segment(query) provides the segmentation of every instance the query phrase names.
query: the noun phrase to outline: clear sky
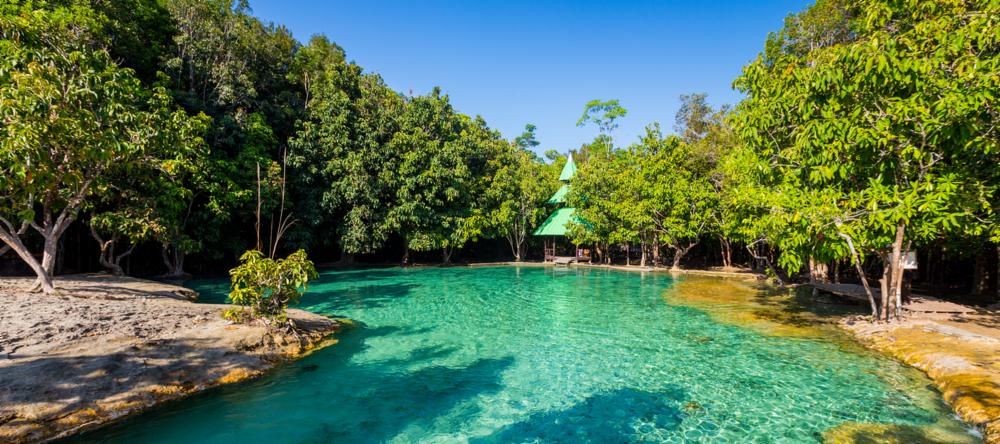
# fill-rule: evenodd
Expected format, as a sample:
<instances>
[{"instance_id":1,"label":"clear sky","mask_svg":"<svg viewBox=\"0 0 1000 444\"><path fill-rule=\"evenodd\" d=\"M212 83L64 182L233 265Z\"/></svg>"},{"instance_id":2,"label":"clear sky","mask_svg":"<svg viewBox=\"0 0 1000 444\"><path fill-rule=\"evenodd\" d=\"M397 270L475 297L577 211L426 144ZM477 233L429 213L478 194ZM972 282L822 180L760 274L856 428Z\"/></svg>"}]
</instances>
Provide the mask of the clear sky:
<instances>
[{"instance_id":1,"label":"clear sky","mask_svg":"<svg viewBox=\"0 0 1000 444\"><path fill-rule=\"evenodd\" d=\"M346 50L348 57L369 71L381 74L391 88L406 94L423 94L440 85L454 105L462 114L481 115L507 138L518 136L527 122L538 126L539 153L552 148L564 152L594 138L596 129L575 127L587 100L617 98L629 112L614 135L618 144L634 142L648 123L659 121L666 132L671 132L680 93L707 92L712 105L737 102L740 96L730 85L743 66L761 51L768 32L779 30L786 15L806 8L811 0L627 1L536 1L436 0L406 1L250 0L255 16L287 26L300 41L306 42L311 34L324 33Z\"/></svg>"}]
</instances>

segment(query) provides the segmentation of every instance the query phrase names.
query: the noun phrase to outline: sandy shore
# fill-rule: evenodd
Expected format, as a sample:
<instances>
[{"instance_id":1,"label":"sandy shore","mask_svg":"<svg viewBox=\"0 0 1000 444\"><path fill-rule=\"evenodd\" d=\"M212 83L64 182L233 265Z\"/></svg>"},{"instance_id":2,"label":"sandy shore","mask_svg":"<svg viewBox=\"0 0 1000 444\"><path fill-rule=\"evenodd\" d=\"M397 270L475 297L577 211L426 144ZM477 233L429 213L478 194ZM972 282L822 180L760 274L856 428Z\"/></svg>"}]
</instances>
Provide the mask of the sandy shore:
<instances>
[{"instance_id":1,"label":"sandy shore","mask_svg":"<svg viewBox=\"0 0 1000 444\"><path fill-rule=\"evenodd\" d=\"M966 422L975 424L984 430L986 443L1000 443L1000 314L995 310L979 310L978 312L948 315L942 314L915 314L902 321L890 323L874 323L852 319L843 320L840 325L866 345L927 373L941 392L944 398Z\"/></svg>"},{"instance_id":2,"label":"sandy shore","mask_svg":"<svg viewBox=\"0 0 1000 444\"><path fill-rule=\"evenodd\" d=\"M27 294L30 279L0 278L0 442L30 442L50 440L89 429L168 401L220 384L235 382L259 375L276 364L333 341L324 339L341 328L340 322L299 310L289 310L289 316L301 330L300 337L271 334L261 326L231 325L219 316L224 305L191 303L197 294L182 287L142 280L101 275L64 276L57 280L58 295Z\"/></svg>"}]
</instances>

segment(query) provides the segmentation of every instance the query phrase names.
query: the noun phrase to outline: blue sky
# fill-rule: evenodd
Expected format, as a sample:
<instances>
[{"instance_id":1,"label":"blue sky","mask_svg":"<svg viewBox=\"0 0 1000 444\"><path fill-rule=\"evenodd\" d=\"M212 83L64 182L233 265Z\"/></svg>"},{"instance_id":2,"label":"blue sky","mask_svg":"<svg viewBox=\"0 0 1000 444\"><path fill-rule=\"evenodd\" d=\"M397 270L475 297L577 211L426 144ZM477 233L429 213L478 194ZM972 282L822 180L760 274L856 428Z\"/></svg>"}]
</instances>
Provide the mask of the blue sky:
<instances>
[{"instance_id":1,"label":"blue sky","mask_svg":"<svg viewBox=\"0 0 1000 444\"><path fill-rule=\"evenodd\" d=\"M719 1L642 1L620 2L576 1L398 1L250 0L255 16L287 26L300 41L306 42L311 34L324 33L346 50L349 59L382 76L390 87L404 93L423 94L440 85L461 113L481 115L507 138L518 136L527 122L538 126L539 153L552 148L564 152L594 138L596 129L575 127L586 102L592 99L619 99L629 112L614 135L618 144L634 142L647 124L658 120L667 132L671 132L680 93L707 92L712 105L737 102L740 94L730 88L741 67L761 52L767 32L779 30L786 15L806 8L810 0Z\"/></svg>"}]
</instances>

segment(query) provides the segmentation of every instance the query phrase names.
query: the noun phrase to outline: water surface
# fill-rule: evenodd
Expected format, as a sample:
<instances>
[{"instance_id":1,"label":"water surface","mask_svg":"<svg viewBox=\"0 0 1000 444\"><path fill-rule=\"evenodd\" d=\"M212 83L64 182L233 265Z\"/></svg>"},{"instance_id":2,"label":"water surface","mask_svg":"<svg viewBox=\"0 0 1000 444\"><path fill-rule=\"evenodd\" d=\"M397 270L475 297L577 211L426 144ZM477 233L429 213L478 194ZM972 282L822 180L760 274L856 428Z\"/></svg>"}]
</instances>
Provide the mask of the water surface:
<instances>
[{"instance_id":1,"label":"water surface","mask_svg":"<svg viewBox=\"0 0 1000 444\"><path fill-rule=\"evenodd\" d=\"M820 442L833 431L854 440L887 438L886 431L905 433L906 441L960 442L972 440L920 373L856 347L832 330L814 329L796 315L772 318L765 310L768 296L740 284L705 278L672 279L669 275L588 269L559 269L536 267L386 269L323 272L298 308L359 321L359 327L341 334L341 342L252 382L215 389L82 437L81 441L190 443L449 442ZM194 282L206 301L223 301L227 289L224 281ZM740 320L748 316L792 329L771 329ZM810 316L824 316L822 310L809 310ZM759 306L734 303L751 299Z\"/></svg>"}]
</instances>

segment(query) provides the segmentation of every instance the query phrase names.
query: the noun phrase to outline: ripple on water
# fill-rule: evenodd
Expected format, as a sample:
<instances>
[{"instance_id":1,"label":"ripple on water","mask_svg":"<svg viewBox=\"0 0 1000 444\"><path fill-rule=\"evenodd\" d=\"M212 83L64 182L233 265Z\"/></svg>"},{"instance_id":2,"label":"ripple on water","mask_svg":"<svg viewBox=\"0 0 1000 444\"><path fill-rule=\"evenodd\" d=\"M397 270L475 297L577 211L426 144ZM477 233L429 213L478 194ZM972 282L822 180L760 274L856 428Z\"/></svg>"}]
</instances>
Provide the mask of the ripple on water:
<instances>
[{"instance_id":1,"label":"ripple on water","mask_svg":"<svg viewBox=\"0 0 1000 444\"><path fill-rule=\"evenodd\" d=\"M730 281L702 278L675 281L666 275L587 269L556 270L538 267L489 267L357 270L322 273L299 308L355 319L364 325L342 334L340 343L254 382L214 390L83 437L81 441L142 442L712 442L810 442L892 438L938 442L973 442L975 437L965 432L919 373L850 345L833 330L812 327L816 320L830 315L828 306L810 307L808 301L764 292ZM218 281L196 283L207 301L220 301L226 286Z\"/></svg>"}]
</instances>

